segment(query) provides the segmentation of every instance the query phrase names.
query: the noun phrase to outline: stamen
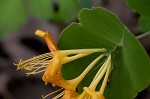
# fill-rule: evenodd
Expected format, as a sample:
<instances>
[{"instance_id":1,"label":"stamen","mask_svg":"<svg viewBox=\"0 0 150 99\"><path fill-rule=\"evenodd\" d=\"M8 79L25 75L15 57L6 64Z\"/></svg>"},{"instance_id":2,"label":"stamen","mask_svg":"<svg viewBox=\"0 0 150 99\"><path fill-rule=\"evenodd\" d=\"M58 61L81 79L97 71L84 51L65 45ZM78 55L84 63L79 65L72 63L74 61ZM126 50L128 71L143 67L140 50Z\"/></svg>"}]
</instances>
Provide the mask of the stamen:
<instances>
[{"instance_id":1,"label":"stamen","mask_svg":"<svg viewBox=\"0 0 150 99\"><path fill-rule=\"evenodd\" d=\"M52 54L51 53L47 53L40 55L24 61L22 61L22 58L18 64L14 64L18 66L17 69L18 70L19 69L23 69L31 71L31 72L26 73L27 75L28 77L28 75L40 73L45 71L45 69L49 63L51 58L52 58Z\"/></svg>"},{"instance_id":2,"label":"stamen","mask_svg":"<svg viewBox=\"0 0 150 99\"><path fill-rule=\"evenodd\" d=\"M58 92L64 89L62 88L57 90L46 95L46 96L44 96L42 95L42 99L44 99L53 94L57 93ZM63 93L61 92L60 94ZM58 95L59 95L59 94ZM56 97L56 96L55 96ZM57 98L56 98L57 99Z\"/></svg>"},{"instance_id":3,"label":"stamen","mask_svg":"<svg viewBox=\"0 0 150 99\"><path fill-rule=\"evenodd\" d=\"M40 55L29 59L24 61L20 60L20 63L19 64L15 64L19 66L19 69L23 68L25 68L20 66L28 63L33 62L34 62L34 63L38 61L43 59L47 59L52 58L52 54L50 53L47 53Z\"/></svg>"},{"instance_id":4,"label":"stamen","mask_svg":"<svg viewBox=\"0 0 150 99\"><path fill-rule=\"evenodd\" d=\"M45 71L45 69L43 70L41 70L37 72L35 71L26 73L27 75L27 76L40 73Z\"/></svg>"},{"instance_id":5,"label":"stamen","mask_svg":"<svg viewBox=\"0 0 150 99\"><path fill-rule=\"evenodd\" d=\"M19 70L19 65L21 64L22 60L21 58L18 64L12 63L17 66L17 70Z\"/></svg>"},{"instance_id":6,"label":"stamen","mask_svg":"<svg viewBox=\"0 0 150 99\"><path fill-rule=\"evenodd\" d=\"M51 99L58 99L64 95L64 91L62 91L62 92L53 98Z\"/></svg>"},{"instance_id":7,"label":"stamen","mask_svg":"<svg viewBox=\"0 0 150 99\"><path fill-rule=\"evenodd\" d=\"M47 53L40 55L29 59L24 61L20 61L22 62L19 64L17 65L22 65L30 63L35 63L39 61L47 60L52 58L52 57L51 53Z\"/></svg>"}]
</instances>

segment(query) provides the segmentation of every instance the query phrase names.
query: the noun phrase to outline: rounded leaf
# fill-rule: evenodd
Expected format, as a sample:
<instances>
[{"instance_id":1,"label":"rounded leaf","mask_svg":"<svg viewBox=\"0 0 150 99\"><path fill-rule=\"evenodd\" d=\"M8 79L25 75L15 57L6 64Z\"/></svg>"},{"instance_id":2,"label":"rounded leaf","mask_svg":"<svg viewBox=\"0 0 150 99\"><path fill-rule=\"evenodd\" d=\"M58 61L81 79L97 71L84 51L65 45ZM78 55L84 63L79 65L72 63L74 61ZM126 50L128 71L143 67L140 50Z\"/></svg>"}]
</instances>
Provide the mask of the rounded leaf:
<instances>
[{"instance_id":1,"label":"rounded leaf","mask_svg":"<svg viewBox=\"0 0 150 99\"><path fill-rule=\"evenodd\" d=\"M120 47L114 55L115 56L114 63L114 69L111 74L110 79L109 86L106 87L105 93L106 99L130 99L134 98L137 94L139 92L145 88L150 84L150 61L148 56L143 48L139 42L127 28L120 21L114 14L102 8L95 8L91 9L83 9L80 14L79 19L79 23L73 23L64 30L61 35L59 40L58 45L60 49L71 49L92 48L105 48L109 50L107 51L114 51L114 49L118 46ZM96 56L95 54L89 56L64 65L62 70L63 76L67 79L71 79L77 76L89 65L91 61L93 61ZM78 90L81 92L83 87L88 86L92 79L93 79L94 75L98 69L98 65L97 68L93 69L82 81L78 86Z\"/></svg>"}]
</instances>

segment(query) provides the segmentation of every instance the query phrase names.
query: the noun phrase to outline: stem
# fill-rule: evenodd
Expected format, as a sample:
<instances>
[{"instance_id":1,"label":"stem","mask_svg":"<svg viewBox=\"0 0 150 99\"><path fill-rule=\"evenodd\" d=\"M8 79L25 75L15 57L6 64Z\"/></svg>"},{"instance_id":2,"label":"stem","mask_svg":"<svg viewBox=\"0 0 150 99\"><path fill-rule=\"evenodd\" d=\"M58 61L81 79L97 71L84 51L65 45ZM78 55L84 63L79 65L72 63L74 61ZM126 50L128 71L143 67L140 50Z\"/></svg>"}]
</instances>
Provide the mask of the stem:
<instances>
[{"instance_id":1,"label":"stem","mask_svg":"<svg viewBox=\"0 0 150 99\"><path fill-rule=\"evenodd\" d=\"M150 35L150 31L147 32L142 34L138 36L136 36L137 39L141 39L145 37Z\"/></svg>"}]
</instances>

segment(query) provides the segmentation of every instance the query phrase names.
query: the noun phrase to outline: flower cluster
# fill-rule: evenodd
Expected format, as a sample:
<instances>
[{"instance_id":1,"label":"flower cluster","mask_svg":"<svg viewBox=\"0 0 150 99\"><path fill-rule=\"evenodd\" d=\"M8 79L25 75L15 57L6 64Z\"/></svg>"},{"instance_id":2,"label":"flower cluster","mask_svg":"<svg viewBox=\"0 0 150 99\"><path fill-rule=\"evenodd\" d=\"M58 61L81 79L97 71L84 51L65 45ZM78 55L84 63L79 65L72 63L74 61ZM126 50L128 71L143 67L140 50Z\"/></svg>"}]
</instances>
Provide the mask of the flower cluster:
<instances>
[{"instance_id":1,"label":"flower cluster","mask_svg":"<svg viewBox=\"0 0 150 99\"><path fill-rule=\"evenodd\" d=\"M37 30L35 33L36 35L41 37L44 38L51 52L43 54L24 61L20 60L21 61L17 64L16 65L18 66L17 69L24 69L29 71L31 72L27 72L27 75L35 74L39 73L44 72L44 73L42 78L45 83L52 83L53 85L61 87L62 88L45 96L42 97L45 98L51 95L51 94L64 90L61 92L52 99L57 99L61 97L63 99L105 99L103 95L107 82L111 69L111 54L105 54L106 50L105 48L87 49L83 49L63 50L59 50L54 41L52 37L48 32L44 32L40 30ZM69 80L64 79L62 74L61 71L63 64L64 64L89 55L95 53L100 53L98 52L103 53L99 56L89 64L85 70L77 77L73 79ZM84 86L83 91L81 94L77 92L76 93L76 89L79 84L82 80L91 70L102 58L106 58L105 62L102 65L99 69L97 73L93 79L89 87L85 87ZM99 91L96 91L96 88L99 83L103 78L103 81L101 87Z\"/></svg>"}]
</instances>

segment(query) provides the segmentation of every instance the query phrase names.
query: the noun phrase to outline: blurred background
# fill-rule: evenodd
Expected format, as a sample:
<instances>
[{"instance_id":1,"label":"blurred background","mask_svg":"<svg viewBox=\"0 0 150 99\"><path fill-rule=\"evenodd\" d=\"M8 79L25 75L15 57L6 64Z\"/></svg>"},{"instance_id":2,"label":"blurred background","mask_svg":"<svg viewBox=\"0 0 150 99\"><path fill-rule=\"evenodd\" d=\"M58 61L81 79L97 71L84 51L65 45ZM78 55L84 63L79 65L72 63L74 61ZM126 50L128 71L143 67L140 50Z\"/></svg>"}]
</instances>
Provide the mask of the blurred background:
<instances>
[{"instance_id":1,"label":"blurred background","mask_svg":"<svg viewBox=\"0 0 150 99\"><path fill-rule=\"evenodd\" d=\"M115 13L120 19L130 30L135 36L139 35L149 29L150 31L150 27L144 28L139 24L148 24L150 26L150 22L143 20L139 22L140 15L132 11L127 5L125 1L121 0L0 0L0 99L41 99L41 95L45 95L52 91L56 89L49 85L45 86L45 85L41 78L42 74L34 75L27 77L24 71L16 71L16 66L13 65L13 63L18 63L20 59L24 60L43 53L49 52L49 51L43 39L38 37L33 34L38 28L45 31L49 31L53 36L57 42L62 30L70 24L70 23L75 21L78 22L77 18L80 10L83 8L99 7L100 6L105 8ZM150 36L140 39L141 45L142 43L149 56L150 54ZM143 91L139 93L136 99L150 99L150 88L148 88Z\"/></svg>"}]
</instances>

